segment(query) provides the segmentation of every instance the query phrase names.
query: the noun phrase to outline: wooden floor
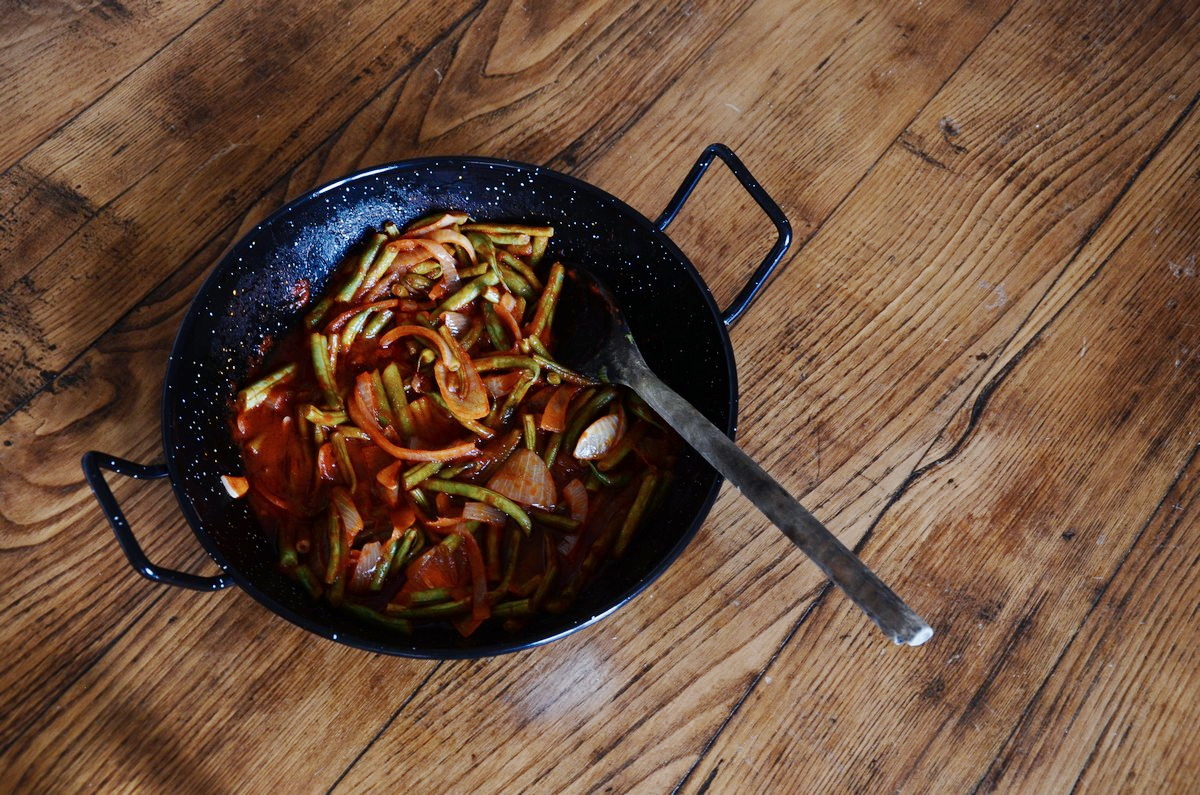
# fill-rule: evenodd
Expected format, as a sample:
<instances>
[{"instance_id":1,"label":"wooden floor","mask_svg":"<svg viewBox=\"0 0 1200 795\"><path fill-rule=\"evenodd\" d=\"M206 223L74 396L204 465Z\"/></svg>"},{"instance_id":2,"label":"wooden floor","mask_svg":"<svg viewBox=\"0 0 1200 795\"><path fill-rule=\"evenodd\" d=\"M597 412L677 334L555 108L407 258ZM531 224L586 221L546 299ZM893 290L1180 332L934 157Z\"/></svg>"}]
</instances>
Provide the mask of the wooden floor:
<instances>
[{"instance_id":1,"label":"wooden floor","mask_svg":"<svg viewBox=\"0 0 1200 795\"><path fill-rule=\"evenodd\" d=\"M1195 791L1200 773L1200 70L1200 3L1031 0L620 2L283 2L98 0L4 5L0 52L0 789L21 791L280 792L576 792ZM797 241L766 295L731 333L742 383L740 442L934 624L938 634L923 648L893 647L777 532L728 487L686 554L640 598L596 626L534 651L474 662L423 662L371 655L316 638L272 615L237 589L208 595L152 585L129 569L81 476L79 454L91 448L150 463L162 460L158 399L169 345L191 297L222 251L267 212L318 184L360 167L417 155L474 153L542 164L597 184L653 218L703 146L727 142L789 213ZM670 231L725 303L769 242L762 217L725 170L717 168ZM162 483L117 482L116 491L154 561L213 572Z\"/></svg>"}]
</instances>

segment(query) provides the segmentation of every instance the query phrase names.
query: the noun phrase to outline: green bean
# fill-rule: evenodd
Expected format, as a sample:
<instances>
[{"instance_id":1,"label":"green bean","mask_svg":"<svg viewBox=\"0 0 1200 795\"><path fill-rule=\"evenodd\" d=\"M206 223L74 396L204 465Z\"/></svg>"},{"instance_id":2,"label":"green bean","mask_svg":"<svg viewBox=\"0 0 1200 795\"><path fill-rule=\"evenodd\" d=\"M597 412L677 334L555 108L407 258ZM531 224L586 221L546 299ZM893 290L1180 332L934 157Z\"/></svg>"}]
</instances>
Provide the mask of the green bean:
<instances>
[{"instance_id":1,"label":"green bean","mask_svg":"<svg viewBox=\"0 0 1200 795\"><path fill-rule=\"evenodd\" d=\"M668 470L660 473L659 479L654 492L651 496L648 508L647 510L655 510L662 504L673 481L674 477L673 473Z\"/></svg>"},{"instance_id":2,"label":"green bean","mask_svg":"<svg viewBox=\"0 0 1200 795\"><path fill-rule=\"evenodd\" d=\"M389 615L406 619L427 619L452 617L464 614L470 610L470 599L465 598L460 600L418 607L405 607L393 604L387 605L386 610Z\"/></svg>"},{"instance_id":3,"label":"green bean","mask_svg":"<svg viewBox=\"0 0 1200 795\"><path fill-rule=\"evenodd\" d=\"M478 256L481 256L483 261L497 280L494 284L498 283L500 276L498 261L495 252L495 247L486 235L477 232L467 231L466 235L474 248Z\"/></svg>"},{"instance_id":4,"label":"green bean","mask_svg":"<svg viewBox=\"0 0 1200 795\"><path fill-rule=\"evenodd\" d=\"M380 253L366 275L354 296L360 297L370 291L384 276L388 272L398 253L396 249L386 246Z\"/></svg>"},{"instance_id":5,"label":"green bean","mask_svg":"<svg viewBox=\"0 0 1200 795\"><path fill-rule=\"evenodd\" d=\"M390 569L398 569L402 567L407 563L407 559L419 535L418 531L414 528L408 528L402 535L399 542L394 551L390 565Z\"/></svg>"},{"instance_id":6,"label":"green bean","mask_svg":"<svg viewBox=\"0 0 1200 795\"><path fill-rule=\"evenodd\" d=\"M438 587L420 591L413 592L408 595L408 600L410 605L422 605L433 604L443 602L450 600L451 595L448 589L443 587Z\"/></svg>"},{"instance_id":7,"label":"green bean","mask_svg":"<svg viewBox=\"0 0 1200 795\"><path fill-rule=\"evenodd\" d=\"M524 599L507 601L496 605L492 608L492 615L499 617L522 617L530 615L532 612L529 598Z\"/></svg>"},{"instance_id":8,"label":"green bean","mask_svg":"<svg viewBox=\"0 0 1200 795\"><path fill-rule=\"evenodd\" d=\"M508 589L515 574L516 567L518 560L522 536L518 530L514 528L509 530L507 547L508 553L507 562L505 568L505 572L497 589L496 593L503 595Z\"/></svg>"},{"instance_id":9,"label":"green bean","mask_svg":"<svg viewBox=\"0 0 1200 795\"><path fill-rule=\"evenodd\" d=\"M597 468L593 462L589 461L588 464L592 474L603 486L611 488L623 486L628 483L632 473L627 472L614 474L603 472Z\"/></svg>"},{"instance_id":10,"label":"green bean","mask_svg":"<svg viewBox=\"0 0 1200 795\"><path fill-rule=\"evenodd\" d=\"M548 550L550 562L546 569L541 581L530 599L531 610L536 611L542 602L557 577L558 569L557 563L552 550ZM547 545L549 545L549 538L547 535L546 540Z\"/></svg>"},{"instance_id":11,"label":"green bean","mask_svg":"<svg viewBox=\"0 0 1200 795\"><path fill-rule=\"evenodd\" d=\"M433 282L439 279L441 275L441 264L435 260L428 260L412 267L410 273L425 277Z\"/></svg>"},{"instance_id":12,"label":"green bean","mask_svg":"<svg viewBox=\"0 0 1200 795\"><path fill-rule=\"evenodd\" d=\"M634 448L642 435L641 430L642 426L638 424L625 432L618 441L616 445L601 457L596 463L598 469L602 472L607 472L617 467Z\"/></svg>"},{"instance_id":13,"label":"green bean","mask_svg":"<svg viewBox=\"0 0 1200 795\"><path fill-rule=\"evenodd\" d=\"M523 298L528 302L534 301L538 294L529 283L518 273L510 268L498 265L497 269L506 288L511 292Z\"/></svg>"},{"instance_id":14,"label":"green bean","mask_svg":"<svg viewBox=\"0 0 1200 795\"><path fill-rule=\"evenodd\" d=\"M527 413L522 415L523 433L523 438L526 449L536 452L537 446L537 426L533 415Z\"/></svg>"},{"instance_id":15,"label":"green bean","mask_svg":"<svg viewBox=\"0 0 1200 795\"><path fill-rule=\"evenodd\" d=\"M369 588L373 591L379 591L391 569L397 544L400 536L394 532L381 548L380 558L373 573Z\"/></svg>"},{"instance_id":16,"label":"green bean","mask_svg":"<svg viewBox=\"0 0 1200 795\"><path fill-rule=\"evenodd\" d=\"M543 284L537 276L533 269L520 259L509 252L501 249L497 251L497 255L502 263L524 278L527 283L535 290L539 291L543 289Z\"/></svg>"},{"instance_id":17,"label":"green bean","mask_svg":"<svg viewBox=\"0 0 1200 795\"><path fill-rule=\"evenodd\" d=\"M539 236L532 236L531 245L532 251L529 258L530 265L534 267L538 266L545 254L549 240L548 236Z\"/></svg>"},{"instance_id":18,"label":"green bean","mask_svg":"<svg viewBox=\"0 0 1200 795\"><path fill-rule=\"evenodd\" d=\"M529 512L531 519L535 522L565 532L572 532L579 528L580 522L570 517L539 510L531 509Z\"/></svg>"},{"instance_id":19,"label":"green bean","mask_svg":"<svg viewBox=\"0 0 1200 795\"><path fill-rule=\"evenodd\" d=\"M471 466L472 462L468 461L468 462L443 469L439 473L442 479L451 480L455 479L462 473L472 467Z\"/></svg>"},{"instance_id":20,"label":"green bean","mask_svg":"<svg viewBox=\"0 0 1200 795\"><path fill-rule=\"evenodd\" d=\"M462 335L458 340L461 347L465 350L469 351L484 333L484 325L477 321L473 321L471 325Z\"/></svg>"},{"instance_id":21,"label":"green bean","mask_svg":"<svg viewBox=\"0 0 1200 795\"><path fill-rule=\"evenodd\" d=\"M321 385L327 404L334 409L342 409L342 403L330 367L330 361L328 339L319 333L313 333L310 337L311 349L314 371L318 381Z\"/></svg>"},{"instance_id":22,"label":"green bean","mask_svg":"<svg viewBox=\"0 0 1200 795\"><path fill-rule=\"evenodd\" d=\"M300 582L313 598L318 598L322 592L322 586L318 580L307 566L297 566L292 573Z\"/></svg>"},{"instance_id":23,"label":"green bean","mask_svg":"<svg viewBox=\"0 0 1200 795\"><path fill-rule=\"evenodd\" d=\"M399 238L402 233L399 227L393 222L393 221L389 220L383 223L382 227L384 233L388 235L389 238L394 239Z\"/></svg>"},{"instance_id":24,"label":"green bean","mask_svg":"<svg viewBox=\"0 0 1200 795\"><path fill-rule=\"evenodd\" d=\"M327 565L324 577L325 584L332 584L341 576L343 555L342 534L341 526L336 512L332 508L328 510L327 529L327 539L329 550Z\"/></svg>"},{"instance_id":25,"label":"green bean","mask_svg":"<svg viewBox=\"0 0 1200 795\"><path fill-rule=\"evenodd\" d=\"M490 489L472 484L436 479L428 479L422 484L425 489L457 496L462 496L472 500L485 503L499 509L516 521L528 536L532 528L532 523L527 513L518 505L510 499Z\"/></svg>"},{"instance_id":26,"label":"green bean","mask_svg":"<svg viewBox=\"0 0 1200 795\"><path fill-rule=\"evenodd\" d=\"M486 330L494 348L498 350L505 350L512 346L508 339L506 330L501 324L500 320L491 303L483 302L483 314L485 321Z\"/></svg>"},{"instance_id":27,"label":"green bean","mask_svg":"<svg viewBox=\"0 0 1200 795\"><path fill-rule=\"evenodd\" d=\"M365 441L369 441L370 437L366 432L356 426L348 425L338 426L338 431L347 439L353 439Z\"/></svg>"},{"instance_id":28,"label":"green bean","mask_svg":"<svg viewBox=\"0 0 1200 795\"><path fill-rule=\"evenodd\" d=\"M498 280L498 275L491 273L484 274L468 281L453 294L447 298L432 312L436 316L444 312L457 311L465 307L476 298L489 286L496 284Z\"/></svg>"},{"instance_id":29,"label":"green bean","mask_svg":"<svg viewBox=\"0 0 1200 795\"><path fill-rule=\"evenodd\" d=\"M319 425L328 427L332 427L346 423L348 421L348 417L345 411L325 411L313 405L306 405L304 408L304 418L315 425Z\"/></svg>"},{"instance_id":30,"label":"green bean","mask_svg":"<svg viewBox=\"0 0 1200 795\"><path fill-rule=\"evenodd\" d=\"M377 611L364 605L350 604L343 604L341 608L362 620L373 623L408 634L412 634L412 625L410 621L404 618L393 617L382 615Z\"/></svg>"},{"instance_id":31,"label":"green bean","mask_svg":"<svg viewBox=\"0 0 1200 795\"><path fill-rule=\"evenodd\" d=\"M473 222L464 225L460 228L465 232L475 232L489 235L496 234L521 234L533 237L542 237L547 238L553 236L555 230L550 226L538 226L517 224Z\"/></svg>"},{"instance_id":32,"label":"green bean","mask_svg":"<svg viewBox=\"0 0 1200 795\"><path fill-rule=\"evenodd\" d=\"M459 277L465 279L477 277L489 272L489 266L485 263L480 263L458 270Z\"/></svg>"},{"instance_id":33,"label":"green bean","mask_svg":"<svg viewBox=\"0 0 1200 795\"><path fill-rule=\"evenodd\" d=\"M547 441L546 447L543 453L543 459L547 466L552 466L556 458L562 443L563 433L554 432L550 436Z\"/></svg>"},{"instance_id":34,"label":"green bean","mask_svg":"<svg viewBox=\"0 0 1200 795\"><path fill-rule=\"evenodd\" d=\"M582 386L592 386L600 383L596 381L573 371L547 356L540 353L534 353L532 358L544 368L559 375L563 381ZM542 345L536 337L527 337L531 348L536 349Z\"/></svg>"},{"instance_id":35,"label":"green bean","mask_svg":"<svg viewBox=\"0 0 1200 795\"><path fill-rule=\"evenodd\" d=\"M651 408L638 396L634 393L630 393L628 403L631 412L636 416L661 430L665 430L660 419L656 416Z\"/></svg>"},{"instance_id":36,"label":"green bean","mask_svg":"<svg viewBox=\"0 0 1200 795\"><path fill-rule=\"evenodd\" d=\"M531 244L531 236L523 233L505 232L493 232L488 234L494 245L501 246L522 246Z\"/></svg>"},{"instance_id":37,"label":"green bean","mask_svg":"<svg viewBox=\"0 0 1200 795\"><path fill-rule=\"evenodd\" d=\"M500 578L500 569L501 551L503 527L495 524L490 524L486 526L485 537L486 545L485 556L485 568L488 580L494 582L498 582Z\"/></svg>"},{"instance_id":38,"label":"green bean","mask_svg":"<svg viewBox=\"0 0 1200 795\"><path fill-rule=\"evenodd\" d=\"M415 426L406 396L403 381L396 363L392 362L385 367L382 374L383 385L391 406L395 414L398 426L406 439L412 437L415 433Z\"/></svg>"},{"instance_id":39,"label":"green bean","mask_svg":"<svg viewBox=\"0 0 1200 795\"><path fill-rule=\"evenodd\" d=\"M338 469L342 472L352 493L357 485L356 473L349 455L345 436L341 430L334 432L331 437L332 446L338 463Z\"/></svg>"},{"instance_id":40,"label":"green bean","mask_svg":"<svg viewBox=\"0 0 1200 795\"><path fill-rule=\"evenodd\" d=\"M537 302L537 306L528 336L536 336L540 338L543 332L551 326L557 303L558 297L561 291L565 275L565 267L559 262L555 262L551 267L547 280L546 286Z\"/></svg>"},{"instance_id":41,"label":"green bean","mask_svg":"<svg viewBox=\"0 0 1200 795\"><path fill-rule=\"evenodd\" d=\"M408 272L403 279L404 285L410 289L416 291L427 291L433 286L434 281L414 272Z\"/></svg>"},{"instance_id":42,"label":"green bean","mask_svg":"<svg viewBox=\"0 0 1200 795\"><path fill-rule=\"evenodd\" d=\"M494 355L483 356L473 360L476 370L480 373L506 369L515 369L520 368L529 370L532 376L532 380L536 381L541 372L541 365L531 357L525 356L505 354L492 354Z\"/></svg>"},{"instance_id":43,"label":"green bean","mask_svg":"<svg viewBox=\"0 0 1200 795\"><path fill-rule=\"evenodd\" d=\"M239 392L238 397L245 410L252 409L265 402L271 388L277 384L292 376L297 369L295 364L291 363L250 385Z\"/></svg>"},{"instance_id":44,"label":"green bean","mask_svg":"<svg viewBox=\"0 0 1200 795\"><path fill-rule=\"evenodd\" d=\"M651 469L643 477L633 504L625 518L612 553L613 558L620 558L626 550L634 531L641 520L656 484L657 474L655 470Z\"/></svg>"},{"instance_id":45,"label":"green bean","mask_svg":"<svg viewBox=\"0 0 1200 795\"><path fill-rule=\"evenodd\" d=\"M393 311L385 309L377 314L367 323L362 332L364 337L370 339L376 337L393 317Z\"/></svg>"},{"instance_id":46,"label":"green bean","mask_svg":"<svg viewBox=\"0 0 1200 795\"><path fill-rule=\"evenodd\" d=\"M377 420L382 427L386 427L397 424L381 375L378 370L371 370L370 375L372 389L378 409Z\"/></svg>"},{"instance_id":47,"label":"green bean","mask_svg":"<svg viewBox=\"0 0 1200 795\"><path fill-rule=\"evenodd\" d=\"M367 319L374 310L369 309L361 312L352 317L346 324L341 333L340 347L342 351L349 351L354 341L366 323Z\"/></svg>"},{"instance_id":48,"label":"green bean","mask_svg":"<svg viewBox=\"0 0 1200 795\"><path fill-rule=\"evenodd\" d=\"M366 247L359 257L358 265L353 275L336 295L336 300L344 302L350 300L356 293L363 282L371 265L383 244L387 241L387 236L380 233L375 233L369 239Z\"/></svg>"},{"instance_id":49,"label":"green bean","mask_svg":"<svg viewBox=\"0 0 1200 795\"><path fill-rule=\"evenodd\" d=\"M432 506L427 495L419 488L409 490L410 496L417 507L427 514L432 513Z\"/></svg>"},{"instance_id":50,"label":"green bean","mask_svg":"<svg viewBox=\"0 0 1200 795\"><path fill-rule=\"evenodd\" d=\"M406 471L403 477L403 482L405 490L410 490L414 488L423 481L438 474L442 466L441 462L434 461L417 465Z\"/></svg>"},{"instance_id":51,"label":"green bean","mask_svg":"<svg viewBox=\"0 0 1200 795\"><path fill-rule=\"evenodd\" d=\"M318 301L308 313L305 317L304 322L305 327L310 331L314 329L322 323L328 310L333 306L334 300L332 295L327 295Z\"/></svg>"}]
</instances>

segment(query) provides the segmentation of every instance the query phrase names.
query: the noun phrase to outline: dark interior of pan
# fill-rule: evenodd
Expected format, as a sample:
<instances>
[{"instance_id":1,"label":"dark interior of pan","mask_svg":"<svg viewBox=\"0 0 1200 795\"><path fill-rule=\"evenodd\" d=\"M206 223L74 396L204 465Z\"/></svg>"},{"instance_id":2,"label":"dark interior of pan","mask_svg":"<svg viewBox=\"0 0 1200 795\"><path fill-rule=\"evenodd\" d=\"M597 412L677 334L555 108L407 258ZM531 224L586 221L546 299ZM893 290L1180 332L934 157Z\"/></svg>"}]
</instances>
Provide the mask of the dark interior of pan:
<instances>
[{"instance_id":1,"label":"dark interior of pan","mask_svg":"<svg viewBox=\"0 0 1200 795\"><path fill-rule=\"evenodd\" d=\"M222 261L198 294L180 330L172 355L165 387L163 427L166 459L182 508L204 546L244 589L273 611L316 633L359 647L409 656L479 656L517 649L556 638L606 615L645 587L682 551L707 513L719 485L716 473L688 449L681 459L672 491L659 511L646 523L625 558L609 565L567 614L539 618L514 635L487 625L465 640L451 629L419 629L411 638L370 626L309 599L299 586L278 572L274 540L264 536L244 501L229 500L218 479L221 474L241 472L240 457L228 431L233 394L259 360L264 340L279 339L297 324L302 311L292 287L306 278L317 295L344 254L370 229L389 219L401 224L437 209L462 209L479 219L549 223L556 229L549 255L591 269L611 284L649 363L663 379L728 433L736 422L736 375L728 338L708 289L678 248L646 218L612 196L588 184L542 168L504 161L450 157L401 162L353 175L296 200L251 231ZM555 323L572 322L561 313Z\"/></svg>"}]
</instances>

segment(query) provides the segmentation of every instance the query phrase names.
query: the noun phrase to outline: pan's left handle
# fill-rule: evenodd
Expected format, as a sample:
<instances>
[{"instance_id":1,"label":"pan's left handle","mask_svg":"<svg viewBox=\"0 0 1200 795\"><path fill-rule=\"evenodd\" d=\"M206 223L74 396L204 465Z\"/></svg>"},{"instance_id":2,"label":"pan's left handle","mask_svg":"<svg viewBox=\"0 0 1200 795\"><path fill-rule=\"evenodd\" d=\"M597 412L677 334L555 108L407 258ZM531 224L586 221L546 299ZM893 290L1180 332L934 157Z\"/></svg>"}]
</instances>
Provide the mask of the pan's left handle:
<instances>
[{"instance_id":1,"label":"pan's left handle","mask_svg":"<svg viewBox=\"0 0 1200 795\"><path fill-rule=\"evenodd\" d=\"M722 313L721 317L726 327L732 327L758 296L769 278L779 265L791 243L792 231L788 219L778 204L766 191L737 156L725 144L713 143L705 149L655 224L660 231L665 231L681 209L714 159L720 158L743 187L759 205L775 227L777 235L774 245L730 304Z\"/></svg>"},{"instance_id":2,"label":"pan's left handle","mask_svg":"<svg viewBox=\"0 0 1200 795\"><path fill-rule=\"evenodd\" d=\"M110 524L119 543L134 570L151 581L189 589L206 591L223 589L233 584L232 578L227 574L206 577L158 566L149 561L133 534L125 516L103 476L102 469L138 479L157 479L167 476L168 472L164 465L143 465L91 450L82 457L82 465L85 476Z\"/></svg>"}]
</instances>

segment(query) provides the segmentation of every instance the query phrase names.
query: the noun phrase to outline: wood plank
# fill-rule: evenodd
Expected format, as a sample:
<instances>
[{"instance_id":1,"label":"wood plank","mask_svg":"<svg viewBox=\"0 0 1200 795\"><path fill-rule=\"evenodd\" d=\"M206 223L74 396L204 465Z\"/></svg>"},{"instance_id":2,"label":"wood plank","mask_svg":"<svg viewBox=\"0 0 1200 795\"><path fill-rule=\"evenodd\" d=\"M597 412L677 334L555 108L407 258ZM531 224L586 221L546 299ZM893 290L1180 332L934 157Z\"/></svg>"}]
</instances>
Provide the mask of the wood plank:
<instances>
[{"instance_id":1,"label":"wood plank","mask_svg":"<svg viewBox=\"0 0 1200 795\"><path fill-rule=\"evenodd\" d=\"M1200 245L1200 203L1192 186L1200 159L1200 115L1192 111L1128 193L1104 235L1097 234L1076 260L1089 276L1048 326L1043 327L988 388L977 426L954 457L912 482L873 534L868 560L884 561L941 633L922 650L871 648L876 639L842 598L825 600L774 660L687 780L687 791L726 791L750 788L885 790L898 788L963 790L976 784L1064 650L1089 616L1104 627L1110 617L1093 609L1200 441L1199 360L1178 353L1200 346L1200 331L1192 321L1200 307L1200 290L1172 269ZM1147 775L1157 783L1180 773L1165 766ZM855 660L854 670L828 665L832 654ZM1186 707L1170 715L1168 725L1188 720ZM1055 773L1043 768L1037 781L1049 785ZM1193 558L1197 542L1193 536L1182 556ZM1121 241L1113 252L1105 243L1115 235ZM1057 748L1061 737L1044 738Z\"/></svg>"},{"instance_id":2,"label":"wood plank","mask_svg":"<svg viewBox=\"0 0 1200 795\"><path fill-rule=\"evenodd\" d=\"M34 429L53 426L61 447L79 449L93 446L133 455L146 455L153 445L152 431L137 423L152 413L158 384L134 385L138 379L115 378L106 386L105 379L113 364L132 356L138 357L129 363L130 372L159 372L155 362L162 362L185 298L193 293L204 268L201 256L157 292L115 332L106 336L98 350L85 356L59 382L74 382L73 392L64 388L61 393L43 393L27 408L13 417L25 417L19 429L11 420L4 428L20 448L34 439ZM439 63L432 59L428 68L415 69L411 80L394 93L385 91L371 107L305 164L312 171L296 178L287 193L342 172L361 162L374 162L373 152L404 139L412 120L394 108L405 105L408 97L424 92L431 83L426 77ZM145 659L147 655L130 638L105 636L104 642L114 645L98 663L90 659L91 668L84 665L52 680L37 680L39 699L30 699L30 711L55 719L55 723L41 722L26 728L26 734L57 736L76 725L94 725L103 720L103 701L87 701L69 711L69 719L59 719L56 704L74 704L77 684L63 691L61 685L80 676L89 677L97 664L104 666L104 678L87 678L87 687L109 687L116 673ZM53 420L82 396L115 390L125 399L133 389L136 395L129 412L118 412L95 428L96 419L75 414L76 421L64 425ZM218 612L220 602L214 600L198 606L191 594L187 603L156 603L145 621L157 620L161 610L176 610L189 621L251 621L251 617L236 613L230 617ZM212 761L245 776L266 776L272 768L265 768L241 748L232 748ZM66 513L34 518L35 526L26 530L44 537L42 542L59 537L74 525L75 515ZM123 583L123 588L140 592L146 587L128 575L113 548L103 567L106 576ZM74 461L62 467L60 476L75 484L70 497L85 510L90 499L80 487ZM153 529L159 521L165 522L174 512L168 500L147 509L141 526ZM869 51L893 35L886 20L881 20L873 37L865 37L859 46ZM44 771L38 765L33 748L25 747L18 758L33 780ZM67 773L85 781L93 765L103 766L102 760L88 758L68 768ZM747 660L736 668L740 671L754 670L769 650L766 643L759 650L747 649ZM133 727L106 727L106 733L116 731L130 745L136 745L141 736ZM194 702L180 704L178 712L199 721L204 713ZM431 59L453 54L453 40L431 53ZM300 757L319 751L299 741L292 751ZM186 679L161 674L164 689L172 682L181 690ZM922 74L925 85L936 86L945 77L937 74ZM177 764L186 769L189 759L161 759L161 768ZM876 151L886 145L888 133L885 129L876 133ZM63 560L59 577L79 562L75 557ZM61 506L66 495L61 491L43 504ZM980 35L988 28L989 20L981 16L974 20ZM41 670L36 658L23 671L31 673ZM107 529L93 523L98 538L107 538ZM706 637L701 625L693 626L697 640ZM389 714L381 710L374 725L381 725ZM277 622L264 614L258 619L273 627ZM679 581L685 592L695 584L686 579ZM247 694L247 690L224 694L228 699ZM717 63L708 79L720 74L723 67ZM941 38L943 30L929 30L930 38ZM178 731L186 734L193 726L185 722ZM164 769L161 774L174 781L172 769ZM139 427L138 436L122 436ZM153 545L157 539L152 532L147 539ZM41 699L43 693L52 698L48 704ZM822 37L830 32L817 28ZM44 553L49 558L52 550L48 547ZM13 477L14 488L20 478ZM165 551L172 552L167 543Z\"/></svg>"},{"instance_id":3,"label":"wood plank","mask_svg":"<svg viewBox=\"0 0 1200 795\"><path fill-rule=\"evenodd\" d=\"M0 34L0 107L5 108L4 126L0 126L0 172L7 170L15 161L107 91L218 4L219 0L164 3L110 0L94 2L6 3L4 10L4 27Z\"/></svg>"},{"instance_id":4,"label":"wood plank","mask_svg":"<svg viewBox=\"0 0 1200 795\"><path fill-rule=\"evenodd\" d=\"M1044 682L978 788L984 791L1095 791L1109 789L1185 792L1200 778L1200 758L1195 753L1195 728L1200 719L1200 669L1194 606L1200 603L1200 574L1196 528L1200 519L1200 458L1193 447L1191 460L1167 494L1098 602L1093 605L1079 633Z\"/></svg>"}]
</instances>

